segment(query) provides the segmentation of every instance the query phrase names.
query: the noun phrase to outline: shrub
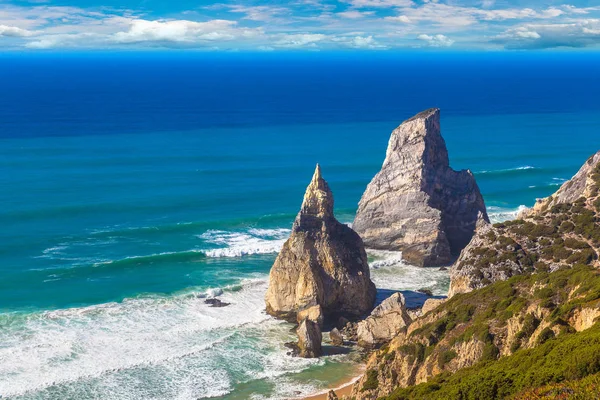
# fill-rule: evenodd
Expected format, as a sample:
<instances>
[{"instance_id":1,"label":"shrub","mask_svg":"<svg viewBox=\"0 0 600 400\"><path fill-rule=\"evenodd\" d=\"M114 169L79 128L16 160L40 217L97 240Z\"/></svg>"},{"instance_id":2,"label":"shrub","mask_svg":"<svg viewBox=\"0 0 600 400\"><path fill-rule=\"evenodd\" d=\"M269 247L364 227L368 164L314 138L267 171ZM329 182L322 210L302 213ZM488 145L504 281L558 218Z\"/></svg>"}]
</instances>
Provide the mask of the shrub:
<instances>
[{"instance_id":1,"label":"shrub","mask_svg":"<svg viewBox=\"0 0 600 400\"><path fill-rule=\"evenodd\" d=\"M366 371L366 380L362 387L361 392L378 389L379 384L378 379L378 371L374 369L371 369Z\"/></svg>"},{"instance_id":2,"label":"shrub","mask_svg":"<svg viewBox=\"0 0 600 400\"><path fill-rule=\"evenodd\" d=\"M443 352L440 355L439 361L440 367L442 367L448 363L457 356L457 352L451 349Z\"/></svg>"},{"instance_id":3,"label":"shrub","mask_svg":"<svg viewBox=\"0 0 600 400\"><path fill-rule=\"evenodd\" d=\"M537 339L537 344L540 345L551 339L552 339L556 336L555 335L552 329L548 327L545 327L540 333Z\"/></svg>"}]
</instances>

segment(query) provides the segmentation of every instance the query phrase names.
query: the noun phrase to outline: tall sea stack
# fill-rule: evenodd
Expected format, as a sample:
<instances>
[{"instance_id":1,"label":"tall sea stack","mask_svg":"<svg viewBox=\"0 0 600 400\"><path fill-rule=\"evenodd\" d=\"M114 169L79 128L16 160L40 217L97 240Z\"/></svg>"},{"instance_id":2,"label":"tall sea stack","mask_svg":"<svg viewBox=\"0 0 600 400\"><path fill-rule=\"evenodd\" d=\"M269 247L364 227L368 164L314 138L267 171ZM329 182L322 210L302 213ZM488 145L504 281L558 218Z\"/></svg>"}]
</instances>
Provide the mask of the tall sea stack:
<instances>
[{"instance_id":1,"label":"tall sea stack","mask_svg":"<svg viewBox=\"0 0 600 400\"><path fill-rule=\"evenodd\" d=\"M306 190L301 209L294 222L291 235L282 248L270 272L269 287L265 296L267 312L276 317L294 321L308 318L315 321L333 315L357 317L369 312L372 308L375 300L375 286L371 281L365 248L359 235L350 228L335 219L333 211L334 202L332 193L326 181L322 178L320 167L317 165L314 175Z\"/></svg>"},{"instance_id":2,"label":"tall sea stack","mask_svg":"<svg viewBox=\"0 0 600 400\"><path fill-rule=\"evenodd\" d=\"M353 227L360 235L368 248L403 251L403 259L420 266L438 266L450 263L471 240L478 220L488 221L484 202L473 174L469 170L455 171L450 167L446 144L440 133L440 110L434 108L422 112L407 120L392 132L382 169L369 184L360 201Z\"/></svg>"}]
</instances>

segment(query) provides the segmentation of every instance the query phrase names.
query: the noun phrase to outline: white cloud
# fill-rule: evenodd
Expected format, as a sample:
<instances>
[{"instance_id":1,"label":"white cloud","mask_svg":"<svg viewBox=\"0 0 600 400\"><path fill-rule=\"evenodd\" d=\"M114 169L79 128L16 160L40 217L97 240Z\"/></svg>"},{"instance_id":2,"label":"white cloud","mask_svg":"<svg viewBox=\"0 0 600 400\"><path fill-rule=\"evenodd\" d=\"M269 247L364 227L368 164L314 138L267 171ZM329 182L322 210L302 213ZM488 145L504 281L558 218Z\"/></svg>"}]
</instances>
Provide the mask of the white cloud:
<instances>
[{"instance_id":1,"label":"white cloud","mask_svg":"<svg viewBox=\"0 0 600 400\"><path fill-rule=\"evenodd\" d=\"M550 24L525 24L521 26L508 28L503 33L496 36L495 42L503 44L506 48L546 48L569 47L575 48L586 47L600 47L600 20L596 19L585 19L570 22Z\"/></svg>"},{"instance_id":2,"label":"white cloud","mask_svg":"<svg viewBox=\"0 0 600 400\"><path fill-rule=\"evenodd\" d=\"M231 5L226 5L225 7L229 8L230 11L236 13L242 13L247 15L243 19L255 21L270 21L276 18L276 16L289 13L288 9L282 7L262 6L253 6Z\"/></svg>"},{"instance_id":3,"label":"white cloud","mask_svg":"<svg viewBox=\"0 0 600 400\"><path fill-rule=\"evenodd\" d=\"M169 21L136 19L130 21L130 25L127 31L115 33L112 37L114 41L119 43L158 42L198 42L232 40L238 38L246 38L259 35L263 32L259 29L237 28L237 21L221 20L213 20L206 22L199 22L184 20L167 20Z\"/></svg>"},{"instance_id":4,"label":"white cloud","mask_svg":"<svg viewBox=\"0 0 600 400\"><path fill-rule=\"evenodd\" d=\"M301 47L315 47L317 42L322 41L328 37L323 34L305 33L303 34L287 34L279 35L279 39L275 41L274 45L281 47L288 47L292 48Z\"/></svg>"},{"instance_id":5,"label":"white cloud","mask_svg":"<svg viewBox=\"0 0 600 400\"><path fill-rule=\"evenodd\" d=\"M451 46L455 41L450 39L446 36L441 34L433 35L422 34L417 37L419 40L426 41L430 47L447 47Z\"/></svg>"},{"instance_id":6,"label":"white cloud","mask_svg":"<svg viewBox=\"0 0 600 400\"><path fill-rule=\"evenodd\" d=\"M411 0L348 0L347 2L351 4L354 8L380 8L403 7L410 7L414 5L414 2Z\"/></svg>"},{"instance_id":7,"label":"white cloud","mask_svg":"<svg viewBox=\"0 0 600 400\"><path fill-rule=\"evenodd\" d=\"M0 25L0 37L4 36L7 37L26 37L34 35L34 32L31 31L26 29L19 28L14 26Z\"/></svg>"},{"instance_id":8,"label":"white cloud","mask_svg":"<svg viewBox=\"0 0 600 400\"><path fill-rule=\"evenodd\" d=\"M375 13L372 11L364 11L352 10L348 10L346 11L337 13L337 15L343 18L353 19L357 19L362 18L373 15Z\"/></svg>"},{"instance_id":9,"label":"white cloud","mask_svg":"<svg viewBox=\"0 0 600 400\"><path fill-rule=\"evenodd\" d=\"M405 15L399 15L401 16L386 17L383 19L390 21L405 23L409 23L412 21Z\"/></svg>"}]
</instances>

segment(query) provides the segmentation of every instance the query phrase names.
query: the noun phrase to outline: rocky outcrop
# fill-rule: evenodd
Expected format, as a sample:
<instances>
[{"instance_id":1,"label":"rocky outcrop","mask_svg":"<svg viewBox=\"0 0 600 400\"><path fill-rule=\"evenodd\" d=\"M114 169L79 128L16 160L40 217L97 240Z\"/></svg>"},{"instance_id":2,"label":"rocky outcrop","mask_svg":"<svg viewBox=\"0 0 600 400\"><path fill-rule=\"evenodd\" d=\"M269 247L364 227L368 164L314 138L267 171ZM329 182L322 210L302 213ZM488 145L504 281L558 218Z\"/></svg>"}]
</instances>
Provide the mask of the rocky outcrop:
<instances>
[{"instance_id":1,"label":"rocky outcrop","mask_svg":"<svg viewBox=\"0 0 600 400\"><path fill-rule=\"evenodd\" d=\"M357 331L358 345L364 348L374 348L388 342L411 323L411 319L406 309L404 296L400 293L395 293L384 301L372 311L369 317L358 323Z\"/></svg>"},{"instance_id":2,"label":"rocky outcrop","mask_svg":"<svg viewBox=\"0 0 600 400\"><path fill-rule=\"evenodd\" d=\"M299 355L305 358L313 358L320 357L322 353L322 334L318 324L315 322L308 319L305 319L300 325L297 330Z\"/></svg>"},{"instance_id":3,"label":"rocky outcrop","mask_svg":"<svg viewBox=\"0 0 600 400\"><path fill-rule=\"evenodd\" d=\"M523 216L540 214L550 209L554 206L562 204L568 204L576 202L579 198L591 198L596 197L598 188L598 166L600 163L600 151L589 158L572 179L564 183L552 196L542 199L537 200L536 203L530 212Z\"/></svg>"},{"instance_id":4,"label":"rocky outcrop","mask_svg":"<svg viewBox=\"0 0 600 400\"><path fill-rule=\"evenodd\" d=\"M367 313L372 309L375 299L375 285L371 282L367 258L363 243L359 235L350 228L336 220L333 213L334 203L333 196L326 181L322 178L320 167L317 165L314 175L306 190L301 209L294 222L290 238L286 241L271 270L269 280L269 287L265 296L267 313L296 323L299 312L303 318L318 319L319 312L326 318L343 316L355 318Z\"/></svg>"},{"instance_id":5,"label":"rocky outcrop","mask_svg":"<svg viewBox=\"0 0 600 400\"><path fill-rule=\"evenodd\" d=\"M579 264L585 264L599 266L598 259L600 252L600 151L587 160L576 175L570 180L564 183L556 193L544 199L538 200L533 209L521 213L518 219L497 224L478 226L476 234L452 267L449 297L483 287L497 281L505 280L515 275L537 272L547 272Z\"/></svg>"},{"instance_id":6,"label":"rocky outcrop","mask_svg":"<svg viewBox=\"0 0 600 400\"><path fill-rule=\"evenodd\" d=\"M403 251L403 259L420 266L432 266L449 264L469 242L473 236L479 215L487 221L485 205L474 177L469 170L455 171L450 167L447 149L440 132L440 109L430 109L408 119L392 132L382 169L369 184L360 201L353 227L361 236L368 248Z\"/></svg>"}]
</instances>

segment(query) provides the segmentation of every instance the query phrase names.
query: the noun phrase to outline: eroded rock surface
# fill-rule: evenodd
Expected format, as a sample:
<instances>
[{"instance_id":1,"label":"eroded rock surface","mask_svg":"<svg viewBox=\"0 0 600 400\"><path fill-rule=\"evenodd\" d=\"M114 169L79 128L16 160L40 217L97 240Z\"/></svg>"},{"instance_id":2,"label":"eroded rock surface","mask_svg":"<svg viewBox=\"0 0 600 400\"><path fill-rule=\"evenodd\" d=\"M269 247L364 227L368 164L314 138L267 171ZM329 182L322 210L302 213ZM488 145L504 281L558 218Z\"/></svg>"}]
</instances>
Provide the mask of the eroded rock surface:
<instances>
[{"instance_id":1,"label":"eroded rock surface","mask_svg":"<svg viewBox=\"0 0 600 400\"><path fill-rule=\"evenodd\" d=\"M455 171L450 167L447 149L440 132L440 109L429 109L407 120L392 132L382 169L369 184L360 201L353 227L362 237L366 246L370 248L388 250L402 250L404 259L419 266L438 266L450 263L470 241L474 233L479 213L487 220L485 205L474 177L469 170Z\"/></svg>"},{"instance_id":2,"label":"eroded rock surface","mask_svg":"<svg viewBox=\"0 0 600 400\"><path fill-rule=\"evenodd\" d=\"M267 312L273 316L296 322L299 312L303 318L311 318L320 309L324 317L341 315L354 318L366 314L372 309L375 299L375 285L371 282L366 252L362 241L358 234L350 228L336 220L333 212L334 202L332 193L326 181L322 177L318 164L313 177L307 188L300 212L294 222L291 235L282 248L270 272L269 285L265 298Z\"/></svg>"}]
</instances>

